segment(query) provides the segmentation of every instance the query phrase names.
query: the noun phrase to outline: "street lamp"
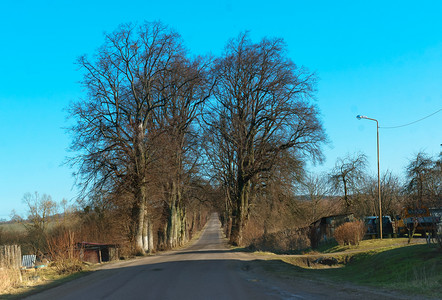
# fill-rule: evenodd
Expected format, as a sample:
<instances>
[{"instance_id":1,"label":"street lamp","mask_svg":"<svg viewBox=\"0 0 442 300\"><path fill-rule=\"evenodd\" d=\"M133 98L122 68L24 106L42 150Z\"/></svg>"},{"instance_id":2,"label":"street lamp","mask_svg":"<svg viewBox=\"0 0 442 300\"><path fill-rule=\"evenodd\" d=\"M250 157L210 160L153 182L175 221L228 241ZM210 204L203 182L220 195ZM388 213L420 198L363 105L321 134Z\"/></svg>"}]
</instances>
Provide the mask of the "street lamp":
<instances>
[{"instance_id":1,"label":"street lamp","mask_svg":"<svg viewBox=\"0 0 442 300\"><path fill-rule=\"evenodd\" d=\"M361 115L357 115L356 118L359 120L364 119L371 120L376 122L377 130L377 161L378 181L378 192L379 210L379 214L380 234L380 238L381 240L383 236L382 233L382 220L383 222L382 213L381 195L380 180L380 168L379 149L379 127L378 120Z\"/></svg>"}]
</instances>

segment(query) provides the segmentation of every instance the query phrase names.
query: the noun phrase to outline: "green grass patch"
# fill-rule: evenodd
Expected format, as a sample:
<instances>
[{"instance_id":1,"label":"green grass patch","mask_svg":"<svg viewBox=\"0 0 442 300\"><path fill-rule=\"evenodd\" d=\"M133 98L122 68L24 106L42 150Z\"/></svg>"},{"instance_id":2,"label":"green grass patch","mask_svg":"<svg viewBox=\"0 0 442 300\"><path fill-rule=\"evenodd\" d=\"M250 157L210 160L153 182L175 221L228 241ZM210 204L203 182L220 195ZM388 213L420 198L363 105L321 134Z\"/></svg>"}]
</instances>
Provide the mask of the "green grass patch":
<instances>
[{"instance_id":1,"label":"green grass patch","mask_svg":"<svg viewBox=\"0 0 442 300\"><path fill-rule=\"evenodd\" d=\"M342 246L335 243L330 243L326 245L321 245L317 250L322 253L333 253L347 251L345 252L352 251L367 251L375 249L378 250L389 249L406 246L408 245L408 238L388 238L386 239L369 239L361 241L358 245L348 245ZM423 239L414 239L410 244L422 243Z\"/></svg>"},{"instance_id":2,"label":"green grass patch","mask_svg":"<svg viewBox=\"0 0 442 300\"><path fill-rule=\"evenodd\" d=\"M370 251L354 255L350 263L343 268L335 270L325 270L333 277L337 279L349 281L359 284L370 285L397 289L410 292L418 291L420 293L437 290L437 295L440 295L442 284L442 268L441 251L436 248L431 248L426 245L414 245L383 251Z\"/></svg>"},{"instance_id":3,"label":"green grass patch","mask_svg":"<svg viewBox=\"0 0 442 300\"><path fill-rule=\"evenodd\" d=\"M317 269L310 268L298 257L289 257L281 259L285 262L293 265L291 271L281 268L277 272L281 271L285 276L289 273L318 278L340 282L350 282L354 284L361 285L378 287L410 293L434 297L439 297L442 293L442 253L441 249L424 244L405 246L400 246L392 241L385 240L377 242L373 241L360 246L357 252L351 252L352 249L347 249L345 253L340 252L335 258L342 262L342 257L347 256L347 263L338 267ZM330 248L328 253L342 251L344 248ZM377 247L375 249L372 243L375 243Z\"/></svg>"}]
</instances>

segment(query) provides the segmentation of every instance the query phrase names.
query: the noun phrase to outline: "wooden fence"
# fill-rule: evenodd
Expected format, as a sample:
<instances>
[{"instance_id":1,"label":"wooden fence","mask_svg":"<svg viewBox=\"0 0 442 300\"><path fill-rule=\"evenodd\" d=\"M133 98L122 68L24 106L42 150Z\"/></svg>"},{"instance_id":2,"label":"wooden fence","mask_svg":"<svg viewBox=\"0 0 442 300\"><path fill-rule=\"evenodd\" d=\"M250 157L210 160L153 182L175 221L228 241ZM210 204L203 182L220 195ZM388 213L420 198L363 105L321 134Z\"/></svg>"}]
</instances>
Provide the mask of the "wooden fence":
<instances>
[{"instance_id":1,"label":"wooden fence","mask_svg":"<svg viewBox=\"0 0 442 300\"><path fill-rule=\"evenodd\" d=\"M16 245L0 245L0 267L3 268L20 268L21 266L21 250L20 246Z\"/></svg>"}]
</instances>

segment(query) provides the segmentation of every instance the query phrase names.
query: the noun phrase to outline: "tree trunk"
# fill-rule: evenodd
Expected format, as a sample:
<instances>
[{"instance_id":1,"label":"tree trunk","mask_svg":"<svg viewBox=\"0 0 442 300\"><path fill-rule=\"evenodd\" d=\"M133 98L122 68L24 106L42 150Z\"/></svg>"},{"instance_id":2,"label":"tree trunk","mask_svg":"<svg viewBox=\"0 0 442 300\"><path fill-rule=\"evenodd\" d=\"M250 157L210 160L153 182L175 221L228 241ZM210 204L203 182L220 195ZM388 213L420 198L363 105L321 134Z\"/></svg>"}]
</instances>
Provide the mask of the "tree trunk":
<instances>
[{"instance_id":1,"label":"tree trunk","mask_svg":"<svg viewBox=\"0 0 442 300\"><path fill-rule=\"evenodd\" d=\"M186 212L185 207L184 207L180 209L181 213L180 214L180 238L179 236L180 241L180 245L182 245L187 242L187 229Z\"/></svg>"},{"instance_id":2,"label":"tree trunk","mask_svg":"<svg viewBox=\"0 0 442 300\"><path fill-rule=\"evenodd\" d=\"M173 230L174 228L173 237L174 247L176 247L180 245L180 231L181 225L180 212L180 208L178 203L176 203L174 219L174 225Z\"/></svg>"},{"instance_id":3,"label":"tree trunk","mask_svg":"<svg viewBox=\"0 0 442 300\"><path fill-rule=\"evenodd\" d=\"M135 224L135 251L138 253L143 253L143 229L145 214L145 209L144 200L140 202L137 208Z\"/></svg>"},{"instance_id":4,"label":"tree trunk","mask_svg":"<svg viewBox=\"0 0 442 300\"><path fill-rule=\"evenodd\" d=\"M192 214L192 219L189 231L189 239L193 239L192 238L195 231L196 221L196 211L194 210Z\"/></svg>"},{"instance_id":5,"label":"tree trunk","mask_svg":"<svg viewBox=\"0 0 442 300\"><path fill-rule=\"evenodd\" d=\"M143 249L145 253L151 253L154 251L153 232L153 223L147 212L146 211L143 227Z\"/></svg>"},{"instance_id":6,"label":"tree trunk","mask_svg":"<svg viewBox=\"0 0 442 300\"><path fill-rule=\"evenodd\" d=\"M344 195L345 209L346 213L348 213L350 212L351 202L348 196L348 192L347 183L345 179L343 179L344 191Z\"/></svg>"},{"instance_id":7,"label":"tree trunk","mask_svg":"<svg viewBox=\"0 0 442 300\"><path fill-rule=\"evenodd\" d=\"M154 248L153 231L153 223L149 218L148 227L148 253L152 253L155 249Z\"/></svg>"},{"instance_id":8,"label":"tree trunk","mask_svg":"<svg viewBox=\"0 0 442 300\"><path fill-rule=\"evenodd\" d=\"M163 250L167 249L167 237L168 225L166 222L158 231L158 241L157 245L159 249Z\"/></svg>"},{"instance_id":9,"label":"tree trunk","mask_svg":"<svg viewBox=\"0 0 442 300\"><path fill-rule=\"evenodd\" d=\"M179 245L182 245L186 241L187 237L186 233L187 227L186 219L185 210L182 206L181 198L181 194L179 184L174 181L171 185L171 189L169 203L169 211L167 231L167 243L169 248L173 248Z\"/></svg>"},{"instance_id":10,"label":"tree trunk","mask_svg":"<svg viewBox=\"0 0 442 300\"><path fill-rule=\"evenodd\" d=\"M148 253L149 251L149 244L148 240L149 236L148 227L149 222L147 214L145 214L145 216L143 224L143 249L144 253Z\"/></svg>"},{"instance_id":11,"label":"tree trunk","mask_svg":"<svg viewBox=\"0 0 442 300\"><path fill-rule=\"evenodd\" d=\"M232 219L232 227L230 237L230 243L235 246L240 246L242 243L242 232L243 226L242 219L238 216L234 216Z\"/></svg>"},{"instance_id":12,"label":"tree trunk","mask_svg":"<svg viewBox=\"0 0 442 300\"><path fill-rule=\"evenodd\" d=\"M169 248L173 248L174 246L175 230L176 224L175 219L176 211L175 202L172 198L172 203L170 203L169 209L169 213L167 227L167 237L166 235L167 243L167 247Z\"/></svg>"},{"instance_id":13,"label":"tree trunk","mask_svg":"<svg viewBox=\"0 0 442 300\"><path fill-rule=\"evenodd\" d=\"M230 240L231 243L236 246L241 246L243 237L243 230L246 224L247 219L248 215L248 203L250 190L249 183L239 184L239 197L237 201L234 213L232 217L232 226Z\"/></svg>"},{"instance_id":14,"label":"tree trunk","mask_svg":"<svg viewBox=\"0 0 442 300\"><path fill-rule=\"evenodd\" d=\"M226 229L226 238L230 240L232 230L232 226L233 222L232 216L229 216L228 219Z\"/></svg>"},{"instance_id":15,"label":"tree trunk","mask_svg":"<svg viewBox=\"0 0 442 300\"><path fill-rule=\"evenodd\" d=\"M146 160L145 156L144 131L144 127L142 122L139 122L136 127L135 150L135 155L136 177L135 204L138 210L135 222L136 222L135 239L135 251L138 253L144 253L143 238L145 217L146 215L146 201L147 199L146 194L147 190L145 185L146 181Z\"/></svg>"}]
</instances>

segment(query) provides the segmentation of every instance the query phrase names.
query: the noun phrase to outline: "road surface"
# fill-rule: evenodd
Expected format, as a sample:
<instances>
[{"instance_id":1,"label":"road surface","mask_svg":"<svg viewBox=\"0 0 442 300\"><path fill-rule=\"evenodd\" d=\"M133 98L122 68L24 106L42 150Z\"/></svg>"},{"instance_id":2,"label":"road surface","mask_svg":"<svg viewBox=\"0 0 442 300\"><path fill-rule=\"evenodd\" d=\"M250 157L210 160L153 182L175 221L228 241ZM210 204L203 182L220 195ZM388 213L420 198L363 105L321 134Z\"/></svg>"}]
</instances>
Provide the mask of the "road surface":
<instances>
[{"instance_id":1,"label":"road surface","mask_svg":"<svg viewBox=\"0 0 442 300\"><path fill-rule=\"evenodd\" d=\"M371 299L375 298L390 299L396 299L384 294L375 293L374 291L351 288L343 286L333 286L306 279L292 280L281 280L266 273L258 267L257 257L251 254L234 252L230 251L223 238L219 220L214 213L210 219L199 239L185 249L167 252L154 256L144 257L130 261L122 261L105 265L97 271L78 279L29 297L27 299L143 299L257 299Z\"/></svg>"}]
</instances>

